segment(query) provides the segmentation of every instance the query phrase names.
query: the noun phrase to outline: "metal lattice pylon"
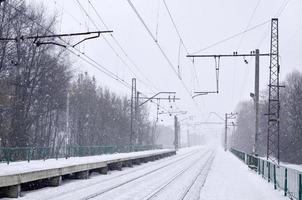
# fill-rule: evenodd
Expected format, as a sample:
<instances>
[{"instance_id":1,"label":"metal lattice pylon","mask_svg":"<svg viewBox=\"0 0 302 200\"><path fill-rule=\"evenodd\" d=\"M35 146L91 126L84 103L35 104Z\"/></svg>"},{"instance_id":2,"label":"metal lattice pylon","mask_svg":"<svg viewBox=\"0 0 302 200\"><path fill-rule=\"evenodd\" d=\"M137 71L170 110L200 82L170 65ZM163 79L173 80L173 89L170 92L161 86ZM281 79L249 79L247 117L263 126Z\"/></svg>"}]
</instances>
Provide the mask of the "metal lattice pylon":
<instances>
[{"instance_id":1,"label":"metal lattice pylon","mask_svg":"<svg viewBox=\"0 0 302 200\"><path fill-rule=\"evenodd\" d=\"M279 40L278 23L278 19L274 18L271 22L271 33L270 56L270 64L269 87L269 94L268 117L268 122L267 145L267 159L279 164L280 152L280 147L279 149L280 144L279 135L280 137L279 129L280 119L279 117L280 113L279 90L280 89L279 80L280 67L279 62Z\"/></svg>"}]
</instances>

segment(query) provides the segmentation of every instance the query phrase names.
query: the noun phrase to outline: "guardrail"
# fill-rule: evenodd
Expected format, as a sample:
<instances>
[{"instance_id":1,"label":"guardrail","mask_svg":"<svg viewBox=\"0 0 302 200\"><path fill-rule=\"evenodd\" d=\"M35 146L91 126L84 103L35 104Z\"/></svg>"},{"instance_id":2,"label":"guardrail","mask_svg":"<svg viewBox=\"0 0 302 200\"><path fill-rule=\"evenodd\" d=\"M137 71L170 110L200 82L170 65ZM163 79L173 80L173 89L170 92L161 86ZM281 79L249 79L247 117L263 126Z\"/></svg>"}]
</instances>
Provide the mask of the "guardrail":
<instances>
[{"instance_id":1,"label":"guardrail","mask_svg":"<svg viewBox=\"0 0 302 200\"><path fill-rule=\"evenodd\" d=\"M50 147L16 147L12 148L8 147L0 147L0 163L5 161L8 165L11 162L22 161L26 161L30 162L32 160L44 160L54 158L56 159L61 158L79 157L99 155L105 154L122 153L133 152L147 150L158 149L162 149L161 145L136 146L116 146L112 145L110 146L71 146L63 147L59 149L54 149Z\"/></svg>"},{"instance_id":2,"label":"guardrail","mask_svg":"<svg viewBox=\"0 0 302 200\"><path fill-rule=\"evenodd\" d=\"M249 154L243 152L232 148L230 151L252 169L253 169L266 180L274 185L274 189L279 189L284 191L284 196L290 197L291 199L302 200L302 171L301 171L280 165L277 165L265 159Z\"/></svg>"}]
</instances>

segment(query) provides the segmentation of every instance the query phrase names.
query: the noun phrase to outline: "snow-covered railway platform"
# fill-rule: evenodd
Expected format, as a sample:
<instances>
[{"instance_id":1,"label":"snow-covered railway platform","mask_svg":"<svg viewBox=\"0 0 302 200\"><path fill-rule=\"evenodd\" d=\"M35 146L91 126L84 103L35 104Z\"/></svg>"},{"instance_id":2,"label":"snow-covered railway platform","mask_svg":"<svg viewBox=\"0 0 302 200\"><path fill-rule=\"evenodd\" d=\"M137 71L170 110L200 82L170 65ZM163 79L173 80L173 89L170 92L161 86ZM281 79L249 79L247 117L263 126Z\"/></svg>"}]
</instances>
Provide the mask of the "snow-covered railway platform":
<instances>
[{"instance_id":1,"label":"snow-covered railway platform","mask_svg":"<svg viewBox=\"0 0 302 200\"><path fill-rule=\"evenodd\" d=\"M96 156L84 157L76 157L68 159L58 159L60 160L51 159L44 161L33 161L29 163L25 162L16 162L9 165L2 163L0 166L0 196L13 197L19 197L21 194L21 185L23 184L40 181L42 182L44 186L57 186L61 185L63 176L70 175L76 179L88 179L90 172L97 172L101 174L107 174L107 170L120 170L124 167L130 167L133 165L155 160L177 154L175 150L163 149L161 150L155 150L136 152Z\"/></svg>"},{"instance_id":2,"label":"snow-covered railway platform","mask_svg":"<svg viewBox=\"0 0 302 200\"><path fill-rule=\"evenodd\" d=\"M52 179L47 179L50 183L41 189L22 192L21 200L86 200L90 199L95 200L197 200L288 200L288 197L284 197L282 192L274 189L272 185L260 177L252 170L232 154L230 152L226 152L220 147L214 146L208 146L185 148L178 151L176 156L171 156L152 162L132 167L132 165L141 162L153 161L156 155L171 155L176 153L172 150L161 150L122 154L106 155L94 157L80 158L73 158L73 164L79 165L85 163L107 162L107 168L100 167L95 170L87 170L91 172L88 180L88 174L84 174L74 173L75 177L71 178L64 178L60 187L48 187L55 186L56 180ZM12 174L19 170L26 172L33 171L37 171L37 167L41 169L38 162L30 167L24 167L26 163L15 163L12 168L4 168L4 164L0 166L0 176ZM43 168L54 168L58 166L70 165L69 161L63 159L58 161L46 161ZM107 172L108 168L113 170L108 171L108 175L100 175ZM132 157L132 163L126 160ZM152 157L148 159L145 159L147 155ZM74 180L74 178L79 178L83 180ZM111 161L116 159L116 163Z\"/></svg>"}]
</instances>

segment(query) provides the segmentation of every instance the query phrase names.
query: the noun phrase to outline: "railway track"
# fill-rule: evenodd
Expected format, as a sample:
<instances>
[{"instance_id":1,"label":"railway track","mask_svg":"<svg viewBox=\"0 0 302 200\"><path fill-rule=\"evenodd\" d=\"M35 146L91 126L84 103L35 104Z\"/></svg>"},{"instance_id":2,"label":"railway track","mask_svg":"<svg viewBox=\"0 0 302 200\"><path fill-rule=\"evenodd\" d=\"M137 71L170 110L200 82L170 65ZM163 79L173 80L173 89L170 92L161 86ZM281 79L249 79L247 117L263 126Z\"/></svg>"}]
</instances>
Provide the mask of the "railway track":
<instances>
[{"instance_id":1,"label":"railway track","mask_svg":"<svg viewBox=\"0 0 302 200\"><path fill-rule=\"evenodd\" d=\"M105 178L100 180L95 181L91 180L83 184L83 183L76 185L72 189L68 189L62 192L58 191L56 193L40 198L40 200L62 199L66 199L71 198L71 196L75 193L85 194L87 191L85 190L89 190L94 187L100 186L104 184L120 180L121 179L126 179L126 177L130 175L131 176L136 177L136 174L140 174L144 171L149 170L149 171L155 169L163 167L163 165L173 165L173 164L193 155L197 153L200 153L200 149L196 150L184 153L180 155L176 158L174 156L159 160L146 167L145 165L141 165L121 172L120 171L117 175L113 174L107 177L102 175ZM81 199L90 199L86 197ZM79 198L81 198L81 195L79 195ZM89 193L91 194L91 192L88 192Z\"/></svg>"},{"instance_id":2,"label":"railway track","mask_svg":"<svg viewBox=\"0 0 302 200\"><path fill-rule=\"evenodd\" d=\"M213 153L206 162L204 166L201 169L197 175L191 183L186 189L184 193L183 194L180 199L183 200L185 200L188 196L189 193L190 195L190 190L191 192L193 187L197 182L201 177L201 183L199 187L198 188L198 197L196 197L196 199L200 199L200 191L204 185L205 182L209 173L209 171L215 157L215 152L213 152Z\"/></svg>"},{"instance_id":3,"label":"railway track","mask_svg":"<svg viewBox=\"0 0 302 200\"><path fill-rule=\"evenodd\" d=\"M98 192L81 199L81 200L85 200L97 198L101 198L103 194L104 195L109 192L111 192L123 186L131 183L137 180L153 174L161 170L163 170L171 166L175 166L175 164L181 164L184 160L189 158L189 157L194 155L198 153L200 153L200 151L198 151L193 153L192 153L174 161L166 164L163 166L162 166L136 177L123 182L115 185L111 187ZM208 153L209 151L208 149L207 151L203 153L200 157L202 157Z\"/></svg>"},{"instance_id":4,"label":"railway track","mask_svg":"<svg viewBox=\"0 0 302 200\"><path fill-rule=\"evenodd\" d=\"M212 151L197 174L190 184L189 184L181 195L180 198L177 199L182 200L186 199L187 196L198 179L203 175L204 180L204 182L206 178L208 173L209 168L211 165L213 161L215 154L215 153L216 152ZM197 166L195 165L201 164L197 162L196 163L184 169L178 173L170 179L165 183L157 188L150 194L144 198L142 199L144 200L148 200L157 199L160 194L165 192L169 187L172 183L173 183L178 179L182 177L188 170L192 169ZM202 185L200 188L204 185L202 183Z\"/></svg>"}]
</instances>

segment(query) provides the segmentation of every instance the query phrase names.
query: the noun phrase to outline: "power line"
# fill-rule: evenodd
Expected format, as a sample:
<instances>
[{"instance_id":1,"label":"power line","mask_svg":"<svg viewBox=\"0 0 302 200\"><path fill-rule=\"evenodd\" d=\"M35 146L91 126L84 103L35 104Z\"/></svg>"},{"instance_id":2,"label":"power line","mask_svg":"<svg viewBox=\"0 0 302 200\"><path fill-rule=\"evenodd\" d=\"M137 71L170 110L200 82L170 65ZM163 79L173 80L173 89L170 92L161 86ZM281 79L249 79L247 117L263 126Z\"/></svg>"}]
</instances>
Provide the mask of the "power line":
<instances>
[{"instance_id":1,"label":"power line","mask_svg":"<svg viewBox=\"0 0 302 200\"><path fill-rule=\"evenodd\" d=\"M246 27L245 27L246 29L249 28L253 19L257 9L259 6L261 2L261 0L258 0L256 5L249 19ZM236 70L235 69L237 66L237 62L235 62L235 67L233 69L233 87L234 89L235 80L236 75L235 77ZM238 45L236 52L240 50L239 49L242 43L245 36L245 35L244 33L241 37L239 42ZM243 89L246 83L247 79L245 76L244 83L243 82L242 87ZM249 69L248 67L245 71L245 74L249 74ZM232 90L232 101L234 97L234 90ZM242 89L240 94L242 95Z\"/></svg>"},{"instance_id":2,"label":"power line","mask_svg":"<svg viewBox=\"0 0 302 200\"><path fill-rule=\"evenodd\" d=\"M185 45L179 30L173 18L171 13L165 0L163 0L164 5L168 13L170 19L172 23L179 38L181 43L185 49L185 50L187 53L188 55L188 50L186 46L187 45Z\"/></svg>"},{"instance_id":3,"label":"power line","mask_svg":"<svg viewBox=\"0 0 302 200\"><path fill-rule=\"evenodd\" d=\"M129 55L126 51L122 46L121 44L116 38L113 34L110 34L110 35L114 41L123 53L125 57L127 57L130 62L140 73L151 85L155 90L159 91L159 90L147 76L142 72L140 68ZM107 25L97 10L91 2L92 1L88 0L89 3L92 8L99 19L107 30L109 30L108 26Z\"/></svg>"},{"instance_id":4,"label":"power line","mask_svg":"<svg viewBox=\"0 0 302 200\"><path fill-rule=\"evenodd\" d=\"M139 19L140 21L143 25L147 31L149 35L153 40L163 56L166 60L172 70L176 76L181 82L183 87L184 87L185 91L187 92L191 99L195 104L197 108L199 108L196 102L193 100L189 90L182 79L179 79L178 74L173 65L171 61L161 46L157 41L153 34L152 33L143 19L131 1L132 0L127 0L128 3Z\"/></svg>"},{"instance_id":5,"label":"power line","mask_svg":"<svg viewBox=\"0 0 302 200\"><path fill-rule=\"evenodd\" d=\"M113 79L119 82L128 88L130 87L130 84L126 83L123 79L119 77L105 67L100 64L88 56L87 55L71 45L67 42L61 38L59 38L60 40L66 44L66 49L70 51L71 53L75 55L79 58L83 60L92 66L108 76ZM7 2L6 1L7 5L8 5L27 18L31 21L39 26L48 32L54 34L54 32L50 30L51 29L45 27L29 16L25 13L20 10L13 5ZM72 50L74 50L79 53L76 53Z\"/></svg>"},{"instance_id":6,"label":"power line","mask_svg":"<svg viewBox=\"0 0 302 200\"><path fill-rule=\"evenodd\" d=\"M205 47L199 50L192 53L190 54L196 54L211 48L225 42L230 40L241 35L260 27L270 22L270 20L266 20L268 21L265 21L250 28L244 30L240 32L225 38L212 44Z\"/></svg>"},{"instance_id":7,"label":"power line","mask_svg":"<svg viewBox=\"0 0 302 200\"><path fill-rule=\"evenodd\" d=\"M150 87L147 83L140 79L139 79L137 75L132 69L121 56L111 44L106 37L102 35L102 36L106 43L115 54L117 57L129 70L139 81L148 87ZM88 13L81 3L80 4L79 0L76 0L78 4L87 17L92 23L96 28L100 28L98 26ZM107 26L106 27L107 29Z\"/></svg>"},{"instance_id":8,"label":"power line","mask_svg":"<svg viewBox=\"0 0 302 200\"><path fill-rule=\"evenodd\" d=\"M119 54L104 36L102 36L105 41L110 48L121 61L130 71L136 78L138 76L135 73L130 67L123 59ZM88 13L86 10L79 1L80 0L76 0L76 1L78 4L80 8L84 13L87 17L92 23L96 28L100 28L98 26Z\"/></svg>"},{"instance_id":9,"label":"power line","mask_svg":"<svg viewBox=\"0 0 302 200\"><path fill-rule=\"evenodd\" d=\"M255 14L257 9L259 6L261 2L261 0L258 0L258 1L254 9L253 10L253 11L251 15L245 28L246 29L248 29L250 26ZM236 51L238 51L245 36L245 32L241 37Z\"/></svg>"},{"instance_id":10,"label":"power line","mask_svg":"<svg viewBox=\"0 0 302 200\"><path fill-rule=\"evenodd\" d=\"M283 6L282 4L279 9L275 15L276 18L281 16L281 15L285 9L286 9L288 4L290 1L291 0L286 0L288 1L283 2Z\"/></svg>"},{"instance_id":11,"label":"power line","mask_svg":"<svg viewBox=\"0 0 302 200\"><path fill-rule=\"evenodd\" d=\"M77 57L81 59L87 63L91 66L100 71L106 75L114 80L115 80L127 88L130 89L132 88L131 84L128 83L124 80L109 70L105 67L100 64L96 61L88 56L83 52L74 47L67 42L61 38L59 38L60 40L66 44L66 50L67 50L71 53ZM29 16L25 13L24 13L13 5L9 3L6 4L8 5L27 18L31 21L36 24L43 29L52 34L56 34L54 32L45 27ZM168 111L167 109L161 106L157 103L156 102L152 102L150 103L155 103L157 106L166 111ZM146 97L148 97L142 93L141 94ZM73 51L75 50L76 52Z\"/></svg>"},{"instance_id":12,"label":"power line","mask_svg":"<svg viewBox=\"0 0 302 200\"><path fill-rule=\"evenodd\" d=\"M176 24L174 19L173 18L169 8L165 0L163 0L164 5L168 13L170 19L179 38L181 43L185 50L187 54L189 54L188 49L185 44L178 28ZM193 59L191 60L195 76L195 78L197 82L198 86L200 86L197 74L196 67L195 67Z\"/></svg>"},{"instance_id":13,"label":"power line","mask_svg":"<svg viewBox=\"0 0 302 200\"><path fill-rule=\"evenodd\" d=\"M158 37L159 23L160 9L160 7L161 3L160 5L161 0L158 0L158 7L156 19L156 26L155 33L156 41L158 41Z\"/></svg>"},{"instance_id":14,"label":"power line","mask_svg":"<svg viewBox=\"0 0 302 200\"><path fill-rule=\"evenodd\" d=\"M139 81L145 85L145 86L150 87L147 83L140 79L139 79L137 75L132 69L121 56L111 44L108 40L107 38L102 35L102 36L106 43L115 54L120 60L130 71L136 78L137 76L138 81ZM80 4L79 0L76 0L76 1L80 7L80 8L96 28L100 28L98 26L92 18L88 13L81 3ZM124 52L125 55L127 55L127 54L121 46L122 45L118 44L119 48L121 48ZM106 29L108 29L108 27L102 19L101 20L101 21L105 26ZM88 1L92 7L93 6L90 1L88 0ZM97 13L97 15L100 19L101 18L99 14ZM93 7L94 11L96 12L98 11ZM113 34L110 35L113 37Z\"/></svg>"},{"instance_id":15,"label":"power line","mask_svg":"<svg viewBox=\"0 0 302 200\"><path fill-rule=\"evenodd\" d=\"M287 6L290 1L291 0L286 0L288 1L284 1L281 5L277 11L275 15L276 17L276 18L280 17L283 12L284 12L287 7ZM247 77L249 74L249 69L251 68L246 68L246 70L245 75L246 73L244 80L245 80L243 84L242 85L240 95L240 100L241 98L242 97L244 88L245 88L246 82L248 80ZM269 34L266 34L271 30L265 30L264 33L256 47L260 47L261 43L262 44Z\"/></svg>"},{"instance_id":16,"label":"power line","mask_svg":"<svg viewBox=\"0 0 302 200\"><path fill-rule=\"evenodd\" d=\"M80 26L82 26L82 23L77 20L76 17L66 10L63 5L58 2L60 1L54 0L54 4L59 5L62 9L62 11L63 9L65 13L66 12L75 22L79 23Z\"/></svg>"}]
</instances>

